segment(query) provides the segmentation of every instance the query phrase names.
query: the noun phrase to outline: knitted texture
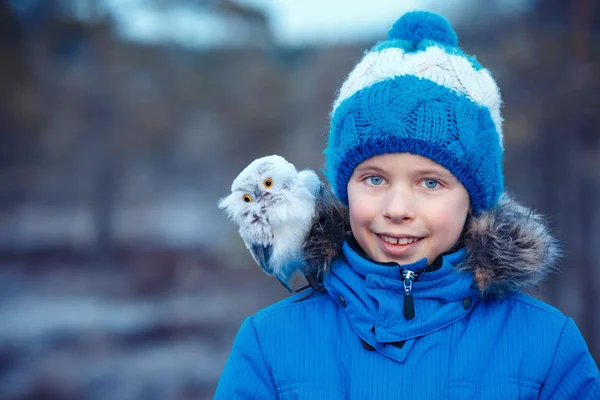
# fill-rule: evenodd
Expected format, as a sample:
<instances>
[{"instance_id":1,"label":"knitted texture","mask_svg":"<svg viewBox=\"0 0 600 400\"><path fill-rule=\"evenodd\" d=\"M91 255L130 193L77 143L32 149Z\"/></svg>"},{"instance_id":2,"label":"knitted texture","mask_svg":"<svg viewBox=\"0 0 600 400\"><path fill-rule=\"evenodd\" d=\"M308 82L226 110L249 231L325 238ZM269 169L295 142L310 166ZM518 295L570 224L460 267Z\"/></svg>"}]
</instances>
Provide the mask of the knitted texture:
<instances>
[{"instance_id":1,"label":"knitted texture","mask_svg":"<svg viewBox=\"0 0 600 400\"><path fill-rule=\"evenodd\" d=\"M326 174L337 196L347 205L347 184L355 167L367 158L386 153L407 152L424 156L442 165L457 177L469 193L473 212L477 213L495 206L504 188L502 166L503 142L500 92L492 76L471 56L466 55L458 46L458 38L447 20L436 14L418 11L405 14L394 24L388 35L388 40L376 44L359 62L342 85L333 106L326 158Z\"/></svg>"}]
</instances>

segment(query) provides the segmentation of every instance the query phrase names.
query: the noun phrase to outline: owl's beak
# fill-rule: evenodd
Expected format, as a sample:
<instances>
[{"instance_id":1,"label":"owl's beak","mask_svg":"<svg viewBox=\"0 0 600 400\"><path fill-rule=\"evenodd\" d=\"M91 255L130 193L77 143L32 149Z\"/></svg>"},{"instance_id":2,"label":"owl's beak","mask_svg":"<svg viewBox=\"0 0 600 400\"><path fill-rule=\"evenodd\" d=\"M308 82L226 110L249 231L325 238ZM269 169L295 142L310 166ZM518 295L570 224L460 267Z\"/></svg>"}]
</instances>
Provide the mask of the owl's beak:
<instances>
[{"instance_id":1,"label":"owl's beak","mask_svg":"<svg viewBox=\"0 0 600 400\"><path fill-rule=\"evenodd\" d=\"M250 249L253 257L261 267L267 274L272 275L273 269L269 265L269 261L271 254L272 246L268 245L269 246L252 245Z\"/></svg>"}]
</instances>

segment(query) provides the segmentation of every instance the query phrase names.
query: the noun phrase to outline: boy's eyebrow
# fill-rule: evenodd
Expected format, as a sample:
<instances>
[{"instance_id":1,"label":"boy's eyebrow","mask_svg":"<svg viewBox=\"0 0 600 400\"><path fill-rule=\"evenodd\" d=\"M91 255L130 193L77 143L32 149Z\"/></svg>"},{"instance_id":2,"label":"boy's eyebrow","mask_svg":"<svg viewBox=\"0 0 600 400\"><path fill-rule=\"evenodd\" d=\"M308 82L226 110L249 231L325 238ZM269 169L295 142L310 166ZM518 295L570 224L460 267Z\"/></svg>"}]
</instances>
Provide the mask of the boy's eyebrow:
<instances>
[{"instance_id":1,"label":"boy's eyebrow","mask_svg":"<svg viewBox=\"0 0 600 400\"><path fill-rule=\"evenodd\" d=\"M451 180L458 180L452 173L441 168L431 167L425 167L413 171L414 175L422 176L423 175L437 175L446 179ZM357 173L372 172L383 174L389 171L384 168L379 167L375 165L364 164L359 166L355 169Z\"/></svg>"},{"instance_id":2,"label":"boy's eyebrow","mask_svg":"<svg viewBox=\"0 0 600 400\"><path fill-rule=\"evenodd\" d=\"M367 171L373 171L381 173L385 172L385 169L372 165L366 164L365 164L357 167L356 166L356 171L360 172Z\"/></svg>"},{"instance_id":3,"label":"boy's eyebrow","mask_svg":"<svg viewBox=\"0 0 600 400\"><path fill-rule=\"evenodd\" d=\"M456 179L456 177L451 173L442 169L436 168L422 168L424 169L419 169L415 171L415 174L421 175L436 174L447 178L451 178Z\"/></svg>"}]
</instances>

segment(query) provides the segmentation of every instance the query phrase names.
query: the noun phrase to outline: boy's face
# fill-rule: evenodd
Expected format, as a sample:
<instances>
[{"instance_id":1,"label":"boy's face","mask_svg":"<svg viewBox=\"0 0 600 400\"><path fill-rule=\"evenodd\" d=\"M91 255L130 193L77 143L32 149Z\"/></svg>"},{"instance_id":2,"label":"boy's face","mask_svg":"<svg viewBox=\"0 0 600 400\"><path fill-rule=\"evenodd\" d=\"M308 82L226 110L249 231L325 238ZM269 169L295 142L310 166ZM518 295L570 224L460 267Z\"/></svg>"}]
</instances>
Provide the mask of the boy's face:
<instances>
[{"instance_id":1,"label":"boy's face","mask_svg":"<svg viewBox=\"0 0 600 400\"><path fill-rule=\"evenodd\" d=\"M470 201L468 193L462 184L446 169L428 158L407 153L391 153L373 157L364 161L356 167L348 184L348 193L351 229L356 240L369 257L378 262L394 261L400 264L409 264L426 257L429 265L441 254L450 250L458 241L470 209Z\"/></svg>"}]
</instances>

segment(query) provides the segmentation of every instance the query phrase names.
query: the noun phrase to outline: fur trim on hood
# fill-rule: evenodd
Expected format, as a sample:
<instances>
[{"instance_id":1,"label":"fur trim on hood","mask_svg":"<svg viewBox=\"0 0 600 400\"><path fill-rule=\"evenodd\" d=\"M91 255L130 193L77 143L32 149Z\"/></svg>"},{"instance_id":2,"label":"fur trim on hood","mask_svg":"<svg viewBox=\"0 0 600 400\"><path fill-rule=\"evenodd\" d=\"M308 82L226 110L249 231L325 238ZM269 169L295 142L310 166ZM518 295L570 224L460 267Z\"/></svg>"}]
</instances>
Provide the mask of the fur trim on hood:
<instances>
[{"instance_id":1,"label":"fur trim on hood","mask_svg":"<svg viewBox=\"0 0 600 400\"><path fill-rule=\"evenodd\" d=\"M462 244L468 252L465 261L456 269L474 273L474 280L482 297L494 296L501 297L509 293L529 289L538 285L549 273L554 271L561 252L557 240L552 236L548 227L541 215L519 204L505 193L496 207L469 218L462 239ZM341 254L341 247L344 240L351 232L347 208L331 195L325 197L304 246L306 274L317 278L328 271L333 259Z\"/></svg>"}]
</instances>

